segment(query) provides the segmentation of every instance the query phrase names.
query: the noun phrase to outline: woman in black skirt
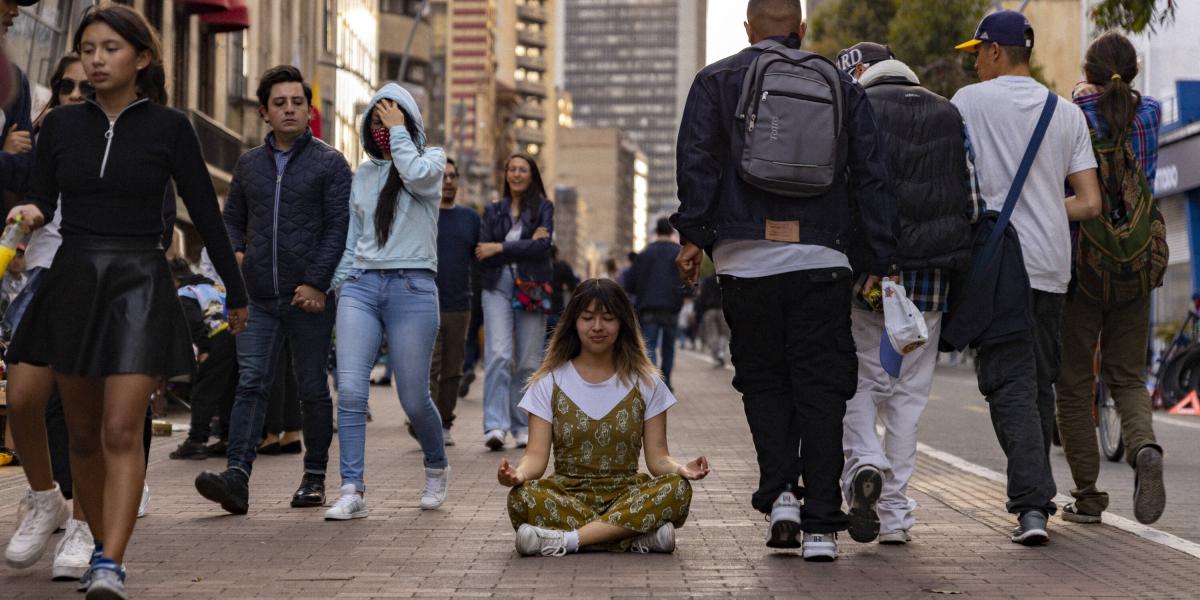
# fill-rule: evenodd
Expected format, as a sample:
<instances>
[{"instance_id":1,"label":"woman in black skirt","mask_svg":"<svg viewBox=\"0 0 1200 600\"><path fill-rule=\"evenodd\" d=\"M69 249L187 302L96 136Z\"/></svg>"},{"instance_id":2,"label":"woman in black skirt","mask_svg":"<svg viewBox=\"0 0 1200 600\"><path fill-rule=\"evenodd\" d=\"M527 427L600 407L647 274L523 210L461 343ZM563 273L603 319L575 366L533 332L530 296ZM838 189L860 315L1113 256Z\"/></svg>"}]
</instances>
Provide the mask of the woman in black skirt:
<instances>
[{"instance_id":1,"label":"woman in black skirt","mask_svg":"<svg viewBox=\"0 0 1200 600\"><path fill-rule=\"evenodd\" d=\"M8 354L10 361L50 366L55 371L70 432L72 476L96 542L97 554L86 577L89 599L125 598L122 562L134 525L145 474L141 444L144 414L159 379L192 373L194 361L187 327L161 246L163 188L173 179L228 291L229 323L235 334L244 328L247 319L245 290L219 211L217 199L194 130L185 114L165 106L165 79L159 41L141 14L117 4L88 13L75 34L74 47L96 92L83 105L60 107L46 117L39 137L29 204L14 207L8 218L36 228L52 216L61 193L63 243L42 287L18 328Z\"/></svg>"}]
</instances>

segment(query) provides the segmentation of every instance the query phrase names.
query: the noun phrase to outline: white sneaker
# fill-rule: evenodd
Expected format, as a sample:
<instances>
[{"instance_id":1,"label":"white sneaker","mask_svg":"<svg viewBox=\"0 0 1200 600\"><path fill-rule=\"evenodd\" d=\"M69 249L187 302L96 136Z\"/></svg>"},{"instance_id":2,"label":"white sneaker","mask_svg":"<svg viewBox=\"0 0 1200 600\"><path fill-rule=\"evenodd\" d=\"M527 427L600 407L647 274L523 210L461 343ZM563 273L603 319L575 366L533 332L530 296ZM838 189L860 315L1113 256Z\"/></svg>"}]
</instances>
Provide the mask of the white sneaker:
<instances>
[{"instance_id":1,"label":"white sneaker","mask_svg":"<svg viewBox=\"0 0 1200 600\"><path fill-rule=\"evenodd\" d=\"M668 522L653 532L649 532L636 537L629 549L630 552L641 553L672 553L676 545L674 524Z\"/></svg>"},{"instance_id":2,"label":"white sneaker","mask_svg":"<svg viewBox=\"0 0 1200 600\"><path fill-rule=\"evenodd\" d=\"M325 520L348 520L368 517L368 509L364 497L358 494L354 484L345 484L340 489L341 495L331 508L325 514Z\"/></svg>"},{"instance_id":3,"label":"white sneaker","mask_svg":"<svg viewBox=\"0 0 1200 600\"><path fill-rule=\"evenodd\" d=\"M52 578L56 581L67 581L78 580L85 574L89 567L94 549L94 539L86 522L73 519L68 520L65 533L56 548L52 569Z\"/></svg>"},{"instance_id":4,"label":"white sneaker","mask_svg":"<svg viewBox=\"0 0 1200 600\"><path fill-rule=\"evenodd\" d=\"M901 545L906 544L911 541L912 538L910 534L907 530L899 530L895 531L889 531L880 533L878 540L878 544L891 545Z\"/></svg>"},{"instance_id":5,"label":"white sneaker","mask_svg":"<svg viewBox=\"0 0 1200 600\"><path fill-rule=\"evenodd\" d=\"M420 507L424 510L431 510L440 507L445 501L447 497L450 471L450 467L448 466L442 469L437 469L425 468L425 484L420 501Z\"/></svg>"},{"instance_id":6,"label":"white sneaker","mask_svg":"<svg viewBox=\"0 0 1200 600\"><path fill-rule=\"evenodd\" d=\"M802 546L799 539L801 507L799 502L791 492L784 492L777 497L773 505L769 520L769 527L766 545L772 548L797 548Z\"/></svg>"},{"instance_id":7,"label":"white sneaker","mask_svg":"<svg viewBox=\"0 0 1200 600\"><path fill-rule=\"evenodd\" d=\"M45 552L52 534L66 523L70 516L70 505L63 497L57 484L50 490L35 492L30 488L21 502L25 505L21 520L8 544L5 553L6 562L11 567L17 569L27 568L37 563Z\"/></svg>"},{"instance_id":8,"label":"white sneaker","mask_svg":"<svg viewBox=\"0 0 1200 600\"><path fill-rule=\"evenodd\" d=\"M142 494L139 505L137 516L139 518L145 517L148 513L150 502L150 492L148 484L144 484Z\"/></svg>"},{"instance_id":9,"label":"white sneaker","mask_svg":"<svg viewBox=\"0 0 1200 600\"><path fill-rule=\"evenodd\" d=\"M444 446L455 446L455 441L452 435L450 428L443 428L443 434Z\"/></svg>"},{"instance_id":10,"label":"white sneaker","mask_svg":"<svg viewBox=\"0 0 1200 600\"><path fill-rule=\"evenodd\" d=\"M505 440L505 432L501 430L490 430L485 434L484 443L490 450L497 451L503 449Z\"/></svg>"},{"instance_id":11,"label":"white sneaker","mask_svg":"<svg viewBox=\"0 0 1200 600\"><path fill-rule=\"evenodd\" d=\"M516 443L516 447L520 449L526 448L528 445L529 437L528 432L521 432L514 435Z\"/></svg>"},{"instance_id":12,"label":"white sneaker","mask_svg":"<svg viewBox=\"0 0 1200 600\"><path fill-rule=\"evenodd\" d=\"M803 556L804 560L814 562L829 562L834 561L837 557L838 553L837 534L833 533L824 534L820 533L809 533L805 532L803 536Z\"/></svg>"},{"instance_id":13,"label":"white sneaker","mask_svg":"<svg viewBox=\"0 0 1200 600\"><path fill-rule=\"evenodd\" d=\"M517 552L524 556L532 556L536 555L560 557L568 553L565 536L565 532L537 527L527 524L522 524L517 530L515 542Z\"/></svg>"}]
</instances>

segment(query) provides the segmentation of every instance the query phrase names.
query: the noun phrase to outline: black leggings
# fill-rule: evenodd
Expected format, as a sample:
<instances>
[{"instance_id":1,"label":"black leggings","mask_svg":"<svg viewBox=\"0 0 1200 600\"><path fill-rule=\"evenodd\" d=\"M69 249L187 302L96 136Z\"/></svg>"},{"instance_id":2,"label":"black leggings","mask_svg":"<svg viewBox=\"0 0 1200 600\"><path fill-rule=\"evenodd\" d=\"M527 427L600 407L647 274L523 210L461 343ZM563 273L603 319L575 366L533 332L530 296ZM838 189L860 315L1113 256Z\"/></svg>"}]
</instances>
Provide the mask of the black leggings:
<instances>
[{"instance_id":1,"label":"black leggings","mask_svg":"<svg viewBox=\"0 0 1200 600\"><path fill-rule=\"evenodd\" d=\"M73 497L73 489L70 466L69 437L61 397L56 387L47 403L45 415L45 419L54 479L58 484L64 497L70 501ZM148 408L145 419L143 438L145 459L147 466L150 453L152 434L152 411Z\"/></svg>"}]
</instances>

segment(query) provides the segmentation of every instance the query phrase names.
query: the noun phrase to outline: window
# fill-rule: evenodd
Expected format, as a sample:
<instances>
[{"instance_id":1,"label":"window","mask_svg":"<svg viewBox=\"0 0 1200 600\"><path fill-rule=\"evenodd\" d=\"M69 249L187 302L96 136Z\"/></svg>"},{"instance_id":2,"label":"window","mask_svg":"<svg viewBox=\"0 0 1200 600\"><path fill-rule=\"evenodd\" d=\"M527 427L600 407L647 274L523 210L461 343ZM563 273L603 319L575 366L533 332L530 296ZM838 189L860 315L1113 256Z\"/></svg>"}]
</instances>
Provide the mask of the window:
<instances>
[{"instance_id":1,"label":"window","mask_svg":"<svg viewBox=\"0 0 1200 600\"><path fill-rule=\"evenodd\" d=\"M417 16L420 10L422 4L422 0L382 0L380 7L381 12L410 16Z\"/></svg>"},{"instance_id":2,"label":"window","mask_svg":"<svg viewBox=\"0 0 1200 600\"><path fill-rule=\"evenodd\" d=\"M216 39L215 34L202 32L200 42L199 70L200 68L198 106L199 110L211 116L215 113L216 93L215 89L216 75Z\"/></svg>"},{"instance_id":3,"label":"window","mask_svg":"<svg viewBox=\"0 0 1200 600\"><path fill-rule=\"evenodd\" d=\"M20 7L20 13L7 35L6 42L8 54L12 62L24 70L32 84L47 84L59 58L66 51L68 27L71 17L76 11L76 4L81 0L44 0L30 7Z\"/></svg>"},{"instance_id":4,"label":"window","mask_svg":"<svg viewBox=\"0 0 1200 600\"><path fill-rule=\"evenodd\" d=\"M189 63L190 20L180 5L176 5L174 36L175 40L173 74L174 83L173 98L175 107L186 108L187 104Z\"/></svg>"},{"instance_id":5,"label":"window","mask_svg":"<svg viewBox=\"0 0 1200 600\"><path fill-rule=\"evenodd\" d=\"M229 83L228 92L231 101L239 101L247 95L247 80L244 35L242 31L232 32L227 36L228 52L227 63L229 67L228 79Z\"/></svg>"},{"instance_id":6,"label":"window","mask_svg":"<svg viewBox=\"0 0 1200 600\"><path fill-rule=\"evenodd\" d=\"M152 26L161 33L162 29L163 9L163 3L158 0L148 0L145 4L143 11L144 15Z\"/></svg>"}]
</instances>

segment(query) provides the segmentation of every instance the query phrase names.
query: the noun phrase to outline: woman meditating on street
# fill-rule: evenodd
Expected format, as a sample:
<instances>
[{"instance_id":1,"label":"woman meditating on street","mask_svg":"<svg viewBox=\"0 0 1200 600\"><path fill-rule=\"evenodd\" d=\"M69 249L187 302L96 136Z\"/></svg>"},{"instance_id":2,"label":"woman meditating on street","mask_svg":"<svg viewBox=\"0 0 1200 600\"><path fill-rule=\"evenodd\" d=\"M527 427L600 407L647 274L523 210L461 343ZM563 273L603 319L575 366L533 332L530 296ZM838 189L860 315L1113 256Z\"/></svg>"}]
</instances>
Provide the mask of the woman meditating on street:
<instances>
[{"instance_id":1,"label":"woman meditating on street","mask_svg":"<svg viewBox=\"0 0 1200 600\"><path fill-rule=\"evenodd\" d=\"M709 474L708 461L702 456L684 465L669 456L666 411L677 402L647 357L632 304L622 289L612 280L592 279L579 285L551 339L542 367L534 374L519 407L529 412L529 443L524 455L515 466L502 458L498 472L499 483L513 488L508 497L508 510L516 535L516 548L521 555L561 556L588 547L613 551L672 552L675 547L675 528L683 525L688 513L692 492L689 480L700 480ZM638 472L638 456L644 440L648 474ZM543 478L553 448L556 473Z\"/></svg>"}]
</instances>

